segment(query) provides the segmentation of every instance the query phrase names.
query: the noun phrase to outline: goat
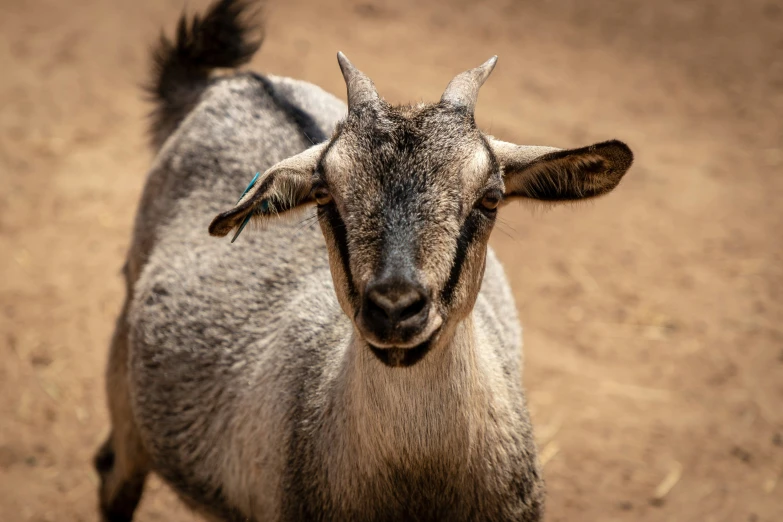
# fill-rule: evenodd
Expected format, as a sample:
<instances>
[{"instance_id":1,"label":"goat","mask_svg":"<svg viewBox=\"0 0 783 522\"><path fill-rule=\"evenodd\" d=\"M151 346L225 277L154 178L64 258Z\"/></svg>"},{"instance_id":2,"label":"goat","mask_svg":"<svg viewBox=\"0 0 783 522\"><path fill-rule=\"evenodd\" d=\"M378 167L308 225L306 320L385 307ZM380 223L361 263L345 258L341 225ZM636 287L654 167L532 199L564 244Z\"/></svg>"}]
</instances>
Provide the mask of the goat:
<instances>
[{"instance_id":1,"label":"goat","mask_svg":"<svg viewBox=\"0 0 783 522\"><path fill-rule=\"evenodd\" d=\"M131 521L149 472L156 472L193 508L209 519L237 521L417 520L482 521L538 521L543 513L544 489L521 379L521 333L509 284L488 242L500 206L522 198L556 202L601 196L614 188L632 163L632 152L623 142L609 141L573 150L515 145L488 136L477 128L473 115L479 89L495 66L496 58L453 78L438 103L394 107L381 98L370 79L340 53L337 58L347 85L347 105L310 83L240 71L216 78L211 71L244 65L260 45L243 0L218 0L204 16L189 23L183 14L174 42L163 38L156 51L153 83L152 143L157 150L140 202L125 268L127 295L110 348L107 388L112 431L94 459L101 478L99 498L103 521ZM239 232L249 220L263 226L233 244L209 238ZM263 172L234 206L229 207L255 171Z\"/></svg>"}]
</instances>

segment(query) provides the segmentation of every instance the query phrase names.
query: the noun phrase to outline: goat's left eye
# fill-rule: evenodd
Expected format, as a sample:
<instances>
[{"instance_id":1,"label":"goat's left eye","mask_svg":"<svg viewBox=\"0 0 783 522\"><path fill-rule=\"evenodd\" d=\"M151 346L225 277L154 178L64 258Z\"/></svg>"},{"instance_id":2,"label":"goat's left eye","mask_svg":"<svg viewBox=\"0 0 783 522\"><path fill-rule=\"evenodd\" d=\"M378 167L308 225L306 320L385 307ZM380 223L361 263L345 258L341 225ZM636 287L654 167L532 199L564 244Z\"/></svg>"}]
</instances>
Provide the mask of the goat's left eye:
<instances>
[{"instance_id":1,"label":"goat's left eye","mask_svg":"<svg viewBox=\"0 0 783 522\"><path fill-rule=\"evenodd\" d=\"M497 209L501 201L501 195L493 193L488 194L484 195L480 201L481 206L486 210L492 211Z\"/></svg>"},{"instance_id":2,"label":"goat's left eye","mask_svg":"<svg viewBox=\"0 0 783 522\"><path fill-rule=\"evenodd\" d=\"M332 198L328 190L324 187L315 187L312 192L312 196L315 200L318 205L322 206L327 204L331 202Z\"/></svg>"}]
</instances>

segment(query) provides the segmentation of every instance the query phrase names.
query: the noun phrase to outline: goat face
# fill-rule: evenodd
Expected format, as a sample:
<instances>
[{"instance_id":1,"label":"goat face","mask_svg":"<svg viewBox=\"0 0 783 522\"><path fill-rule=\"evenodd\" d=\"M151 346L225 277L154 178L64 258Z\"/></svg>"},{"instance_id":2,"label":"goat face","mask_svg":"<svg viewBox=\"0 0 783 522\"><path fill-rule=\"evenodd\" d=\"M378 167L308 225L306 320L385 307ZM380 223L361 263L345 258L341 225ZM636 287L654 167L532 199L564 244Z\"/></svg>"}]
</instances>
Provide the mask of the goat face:
<instances>
[{"instance_id":1,"label":"goat face","mask_svg":"<svg viewBox=\"0 0 783 522\"><path fill-rule=\"evenodd\" d=\"M353 318L358 331L383 360L409 364L413 354L423 355L437 336L469 313L480 287L487 241L504 191L499 165L483 136L474 124L471 111L443 104L414 107L391 107L381 102L354 108L340 127L320 160L313 177L313 194L317 201L319 221L332 253L332 270L345 311Z\"/></svg>"},{"instance_id":2,"label":"goat face","mask_svg":"<svg viewBox=\"0 0 783 522\"><path fill-rule=\"evenodd\" d=\"M613 141L573 150L512 145L484 135L475 125L473 111L478 89L494 66L494 59L453 79L439 103L416 106L390 106L379 97L371 81L339 54L339 59L348 87L349 112L330 140L278 164L266 172L234 208L216 217L209 229L214 235L225 235L251 217L265 219L311 204L317 205L317 215L328 246L332 274L341 307L353 321L357 333L383 362L391 366L407 366L420 360L428 351L450 337L456 325L469 314L477 298L483 274L488 239L501 204L517 197L559 202L597 196L613 189L632 162L632 154L624 143Z\"/></svg>"}]
</instances>

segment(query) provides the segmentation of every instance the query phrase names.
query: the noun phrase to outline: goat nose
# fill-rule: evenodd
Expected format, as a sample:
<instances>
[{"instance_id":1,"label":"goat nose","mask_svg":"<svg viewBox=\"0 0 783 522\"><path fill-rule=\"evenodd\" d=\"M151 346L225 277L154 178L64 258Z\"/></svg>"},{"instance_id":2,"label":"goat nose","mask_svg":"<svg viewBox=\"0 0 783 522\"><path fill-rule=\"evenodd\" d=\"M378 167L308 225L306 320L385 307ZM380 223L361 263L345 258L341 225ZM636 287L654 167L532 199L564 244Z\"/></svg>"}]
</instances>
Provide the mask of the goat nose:
<instances>
[{"instance_id":1,"label":"goat nose","mask_svg":"<svg viewBox=\"0 0 783 522\"><path fill-rule=\"evenodd\" d=\"M416 335L425 324L428 316L430 300L422 287L412 282L400 281L375 283L366 289L363 311L365 324L370 327L380 339L405 341L405 337Z\"/></svg>"},{"instance_id":2,"label":"goat nose","mask_svg":"<svg viewBox=\"0 0 783 522\"><path fill-rule=\"evenodd\" d=\"M393 322L401 322L415 316L423 310L427 303L426 296L416 288L409 287L407 288L394 288L386 290L382 290L378 288L374 288L368 291L367 299L369 304L377 309L384 314L387 319Z\"/></svg>"}]
</instances>

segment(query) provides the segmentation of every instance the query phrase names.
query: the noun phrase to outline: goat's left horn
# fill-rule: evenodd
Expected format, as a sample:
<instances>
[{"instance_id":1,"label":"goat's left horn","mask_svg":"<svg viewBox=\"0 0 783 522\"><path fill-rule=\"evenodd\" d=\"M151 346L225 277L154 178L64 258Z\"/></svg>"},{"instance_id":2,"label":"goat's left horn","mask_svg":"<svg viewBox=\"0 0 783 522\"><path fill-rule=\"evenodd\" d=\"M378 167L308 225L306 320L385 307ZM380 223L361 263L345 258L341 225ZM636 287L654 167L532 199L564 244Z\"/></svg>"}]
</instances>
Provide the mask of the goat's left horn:
<instances>
[{"instance_id":1,"label":"goat's left horn","mask_svg":"<svg viewBox=\"0 0 783 522\"><path fill-rule=\"evenodd\" d=\"M478 91L493 70L497 60L497 56L494 56L480 66L457 75L447 86L441 98L441 103L447 103L452 105L465 107L473 112L478 96Z\"/></svg>"},{"instance_id":2,"label":"goat's left horn","mask_svg":"<svg viewBox=\"0 0 783 522\"><path fill-rule=\"evenodd\" d=\"M354 108L361 104L378 102L380 98L372 81L363 73L354 66L342 52L338 52L337 58L347 86L347 95L349 110Z\"/></svg>"}]
</instances>

